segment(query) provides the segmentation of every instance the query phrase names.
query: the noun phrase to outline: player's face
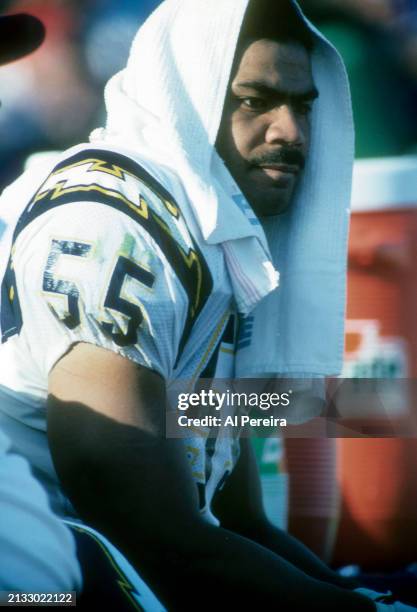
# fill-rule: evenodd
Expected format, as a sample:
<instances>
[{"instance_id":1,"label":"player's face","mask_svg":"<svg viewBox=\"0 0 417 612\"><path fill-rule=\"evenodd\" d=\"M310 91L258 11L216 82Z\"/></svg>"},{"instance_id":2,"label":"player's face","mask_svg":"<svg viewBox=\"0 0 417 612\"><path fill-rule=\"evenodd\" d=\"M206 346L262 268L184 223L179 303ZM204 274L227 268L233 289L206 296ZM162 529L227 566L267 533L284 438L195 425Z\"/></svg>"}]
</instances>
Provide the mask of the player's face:
<instances>
[{"instance_id":1,"label":"player's face","mask_svg":"<svg viewBox=\"0 0 417 612\"><path fill-rule=\"evenodd\" d=\"M308 151L310 138L310 117L313 101L318 94L314 86L309 52L298 42L284 42L263 39L247 42L237 58L229 87L216 146L227 167L258 216L278 215L287 209L304 165Z\"/></svg>"}]
</instances>

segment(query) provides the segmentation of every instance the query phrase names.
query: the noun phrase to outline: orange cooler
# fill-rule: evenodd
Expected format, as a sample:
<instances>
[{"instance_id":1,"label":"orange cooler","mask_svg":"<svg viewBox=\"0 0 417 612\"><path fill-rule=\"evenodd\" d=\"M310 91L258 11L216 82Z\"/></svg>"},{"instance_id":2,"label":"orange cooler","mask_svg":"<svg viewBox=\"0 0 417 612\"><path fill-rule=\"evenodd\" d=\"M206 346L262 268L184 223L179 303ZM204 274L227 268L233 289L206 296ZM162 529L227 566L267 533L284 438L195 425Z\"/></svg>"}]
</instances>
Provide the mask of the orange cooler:
<instances>
[{"instance_id":1,"label":"orange cooler","mask_svg":"<svg viewBox=\"0 0 417 612\"><path fill-rule=\"evenodd\" d=\"M338 566L355 563L370 571L397 568L417 559L417 438L377 438L347 439L289 439L285 440L289 487L288 526L290 531L324 559ZM355 163L351 230L349 248L348 298L345 366L343 376L381 379L417 377L417 156L392 159L362 160ZM389 415L391 420L417 410L409 396L400 393L390 398L383 415L378 415L369 405L353 405L350 399L340 412L344 416L365 424L372 418Z\"/></svg>"},{"instance_id":2,"label":"orange cooler","mask_svg":"<svg viewBox=\"0 0 417 612\"><path fill-rule=\"evenodd\" d=\"M344 376L368 378L417 378L417 156L393 159L367 160L356 162L353 196L353 210L350 234L346 350ZM340 517L333 558L335 565L358 563L365 569L384 570L398 568L417 559L417 437L406 438L342 439L338 441L338 475L341 497ZM417 411L410 396L399 395L391 401L389 417L394 419ZM352 405L350 417L365 420L379 415L360 413Z\"/></svg>"}]
</instances>

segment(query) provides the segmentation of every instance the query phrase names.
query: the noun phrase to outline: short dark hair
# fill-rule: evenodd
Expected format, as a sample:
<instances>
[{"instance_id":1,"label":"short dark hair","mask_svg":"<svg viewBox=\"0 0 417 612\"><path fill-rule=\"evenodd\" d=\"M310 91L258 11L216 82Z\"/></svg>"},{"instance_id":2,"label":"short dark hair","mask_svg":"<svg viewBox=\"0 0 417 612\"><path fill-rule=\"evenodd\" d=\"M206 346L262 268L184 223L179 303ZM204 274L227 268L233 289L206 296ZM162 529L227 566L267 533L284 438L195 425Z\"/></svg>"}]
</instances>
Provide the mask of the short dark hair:
<instances>
[{"instance_id":1,"label":"short dark hair","mask_svg":"<svg viewBox=\"0 0 417 612\"><path fill-rule=\"evenodd\" d=\"M299 42L310 52L313 47L313 37L302 18L298 9L291 0L250 0L244 19L239 39L240 43L244 42L245 40L266 38L283 42L292 41Z\"/></svg>"}]
</instances>

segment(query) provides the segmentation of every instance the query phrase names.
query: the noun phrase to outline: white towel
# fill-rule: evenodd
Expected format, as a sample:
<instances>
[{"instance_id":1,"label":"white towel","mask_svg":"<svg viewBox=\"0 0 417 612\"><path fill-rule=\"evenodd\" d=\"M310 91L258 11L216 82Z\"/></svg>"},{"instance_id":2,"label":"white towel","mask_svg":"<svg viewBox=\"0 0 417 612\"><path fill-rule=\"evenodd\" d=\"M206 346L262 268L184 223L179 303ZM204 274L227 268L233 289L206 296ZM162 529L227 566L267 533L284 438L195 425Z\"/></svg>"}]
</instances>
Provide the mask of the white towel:
<instances>
[{"instance_id":1,"label":"white towel","mask_svg":"<svg viewBox=\"0 0 417 612\"><path fill-rule=\"evenodd\" d=\"M93 132L92 141L128 148L156 165L161 164L171 169L180 179L190 200L192 213L207 244L219 244L223 247L239 313L251 316L245 320L236 358L236 377L283 375L290 377L321 376L337 373L342 364L347 234L353 157L353 132L348 83L342 61L335 50L310 25L316 40L313 55L313 74L320 96L313 111L311 152L290 212L264 222L264 230L214 149L236 45L248 0L165 0L140 29L133 44L126 69L111 79L106 88L107 123L105 129ZM278 269L282 280L278 290Z\"/></svg>"}]
</instances>

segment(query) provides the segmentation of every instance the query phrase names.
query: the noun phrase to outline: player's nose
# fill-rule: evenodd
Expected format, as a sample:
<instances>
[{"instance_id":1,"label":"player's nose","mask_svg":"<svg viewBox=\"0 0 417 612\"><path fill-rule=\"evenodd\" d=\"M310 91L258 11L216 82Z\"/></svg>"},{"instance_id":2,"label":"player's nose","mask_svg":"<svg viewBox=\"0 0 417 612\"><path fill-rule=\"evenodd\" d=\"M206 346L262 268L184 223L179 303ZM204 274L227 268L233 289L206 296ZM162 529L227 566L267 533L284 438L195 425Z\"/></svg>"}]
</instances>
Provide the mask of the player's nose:
<instances>
[{"instance_id":1,"label":"player's nose","mask_svg":"<svg viewBox=\"0 0 417 612\"><path fill-rule=\"evenodd\" d=\"M300 118L289 105L284 104L270 111L269 122L265 134L265 139L268 144L289 144L294 146L303 147L306 143L306 134L304 128L301 124Z\"/></svg>"}]
</instances>

